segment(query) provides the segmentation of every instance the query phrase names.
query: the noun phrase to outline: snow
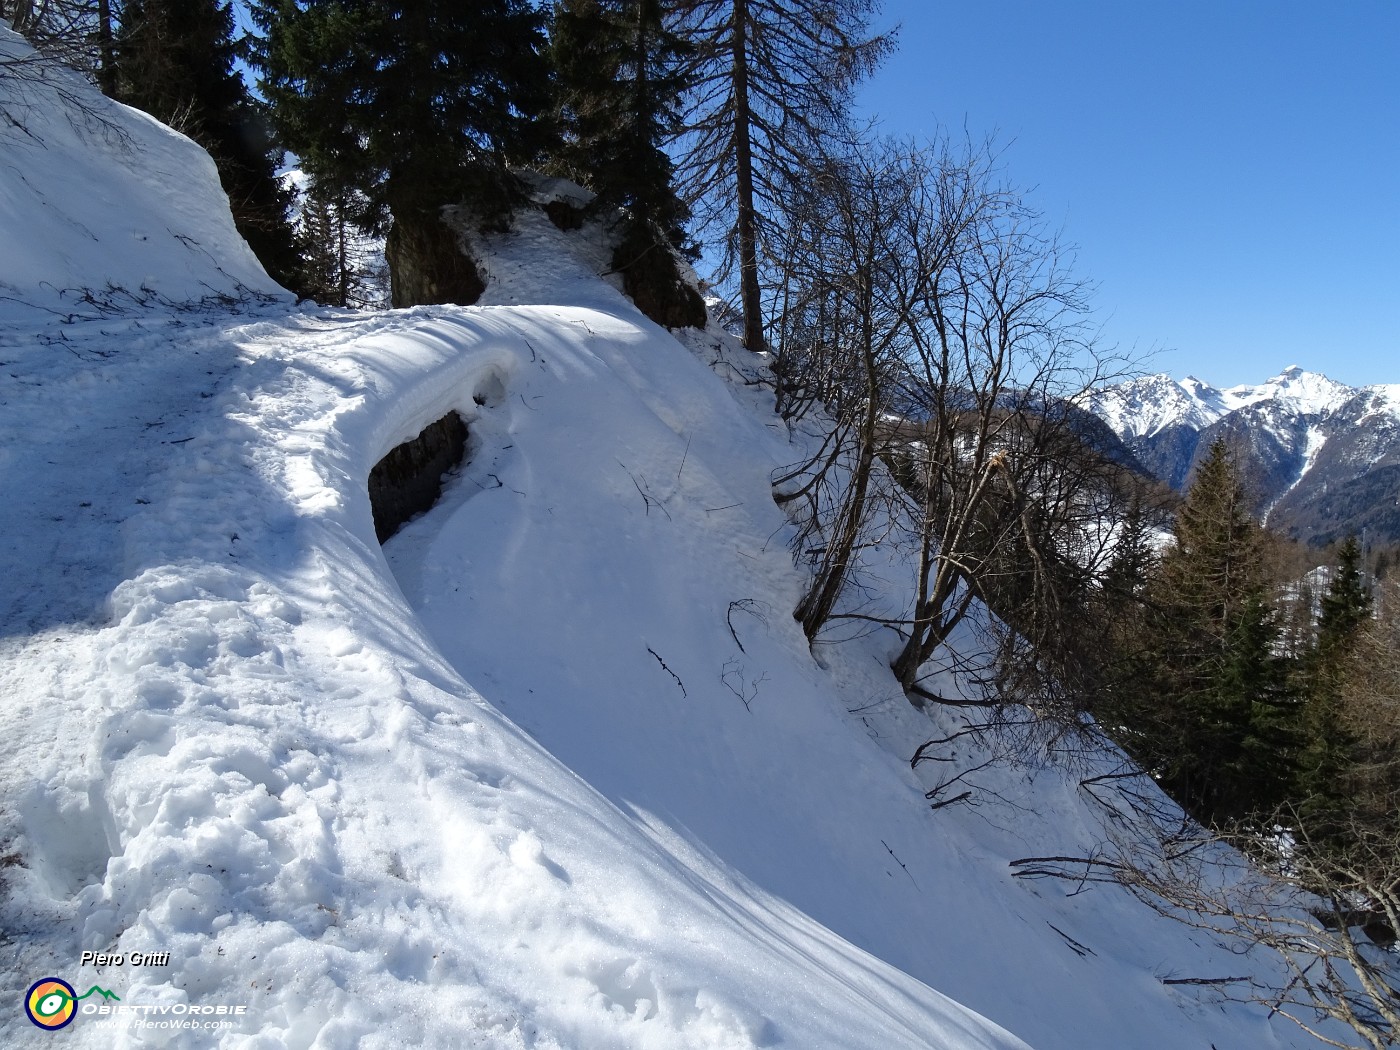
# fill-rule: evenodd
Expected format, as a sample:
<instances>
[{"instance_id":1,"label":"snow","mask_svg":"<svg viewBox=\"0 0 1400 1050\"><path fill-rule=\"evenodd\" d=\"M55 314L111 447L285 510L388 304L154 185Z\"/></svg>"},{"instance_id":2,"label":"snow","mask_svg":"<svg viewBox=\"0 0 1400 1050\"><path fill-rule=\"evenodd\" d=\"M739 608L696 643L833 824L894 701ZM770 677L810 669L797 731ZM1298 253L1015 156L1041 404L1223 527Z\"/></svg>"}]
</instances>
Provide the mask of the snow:
<instances>
[{"instance_id":1,"label":"snow","mask_svg":"<svg viewBox=\"0 0 1400 1050\"><path fill-rule=\"evenodd\" d=\"M1384 420L1391 425L1400 423L1400 384L1373 384L1362 389L1371 396L1366 413L1358 420L1358 424L1369 422L1375 417L1389 417Z\"/></svg>"},{"instance_id":2,"label":"snow","mask_svg":"<svg viewBox=\"0 0 1400 1050\"><path fill-rule=\"evenodd\" d=\"M1164 373L1142 377L1098 391L1090 398L1089 407L1125 441L1153 437L1170 426L1184 425L1203 430L1230 411L1223 405L1222 393L1190 376L1179 383Z\"/></svg>"},{"instance_id":3,"label":"snow","mask_svg":"<svg viewBox=\"0 0 1400 1050\"><path fill-rule=\"evenodd\" d=\"M1232 413L1258 406L1272 410L1253 419L1258 426L1292 417L1309 417L1313 423L1324 421L1362 392L1374 394L1377 411L1390 412L1400 418L1400 386L1379 384L1360 388L1350 387L1294 365L1261 384L1235 386L1222 391L1191 375L1178 382L1166 373L1143 377L1100 390L1090 400L1090 406L1124 441L1153 437L1174 425L1202 431ZM1308 448L1302 451L1310 465L1318 450L1317 435L1310 433Z\"/></svg>"},{"instance_id":4,"label":"snow","mask_svg":"<svg viewBox=\"0 0 1400 1050\"><path fill-rule=\"evenodd\" d=\"M97 96L76 74L48 66L42 79L0 73L0 147L5 151L6 171L0 189L0 318L95 316L137 304L219 304L252 296L287 298L287 293L272 282L236 231L211 158L194 143L144 114ZM0 24L0 70L30 53L21 39Z\"/></svg>"},{"instance_id":5,"label":"snow","mask_svg":"<svg viewBox=\"0 0 1400 1050\"><path fill-rule=\"evenodd\" d=\"M1088 851L1106 832L1081 778L1118 765L1111 749L1031 771L962 740L912 770L915 748L964 726L955 712L910 708L887 671L889 637L870 635L809 650L790 614L804 579L786 547L792 528L771 500L771 473L797 454L760 384L761 365L718 331L672 338L597 277L598 246L532 217L488 247L486 304L366 313L291 307L237 242L206 157L152 122L108 106L130 138L88 137L40 98L26 119L50 134L0 170L0 201L45 188L45 207L1 210L9 304L0 319L0 574L0 735L0 861L3 994L14 1004L42 976L113 989L140 1019L79 1016L66 1036L72 1046L685 1048L1158 1050L1306 1045L1289 1022L1161 979L1269 970L1111 888L1017 880L1012 859ZM379 547L365 490L369 469L385 452L449 410L468 421L470 457L437 506ZM226 1029L187 1031L155 1026L212 1006L244 1007ZM167 966L79 966L80 952L169 952ZM979 804L930 810L924 793L963 772ZM4 1046L44 1046L50 1040L14 1008L0 1014ZM69 289L137 288L148 279L159 295L76 306ZM883 551L889 574L910 570L896 551Z\"/></svg>"},{"instance_id":6,"label":"snow","mask_svg":"<svg viewBox=\"0 0 1400 1050\"><path fill-rule=\"evenodd\" d=\"M1327 415L1339 408L1356 393L1355 389L1336 382L1319 373L1310 373L1294 365L1262 384L1232 387L1222 392L1222 402L1228 412L1264 401L1270 401L1297 415Z\"/></svg>"}]
</instances>

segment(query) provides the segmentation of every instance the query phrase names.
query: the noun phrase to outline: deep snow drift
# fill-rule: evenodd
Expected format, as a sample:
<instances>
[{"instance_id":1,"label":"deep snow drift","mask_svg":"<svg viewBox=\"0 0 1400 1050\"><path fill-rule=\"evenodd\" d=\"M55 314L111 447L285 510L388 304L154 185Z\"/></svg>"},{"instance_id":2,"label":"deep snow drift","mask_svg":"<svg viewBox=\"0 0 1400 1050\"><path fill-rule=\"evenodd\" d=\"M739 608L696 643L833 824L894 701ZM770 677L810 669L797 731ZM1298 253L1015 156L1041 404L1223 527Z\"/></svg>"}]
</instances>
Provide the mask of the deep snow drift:
<instances>
[{"instance_id":1,"label":"deep snow drift","mask_svg":"<svg viewBox=\"0 0 1400 1050\"><path fill-rule=\"evenodd\" d=\"M923 791L982 758L964 747L925 779L907 765L917 745L957 724L914 711L896 693L878 636L824 647L819 665L789 616L802 582L768 478L796 453L768 406L755 363L719 334L674 338L647 322L540 218L529 218L486 259L494 305L364 314L287 307L239 247L207 163L182 139L130 114L125 141L71 125L43 94L30 97L31 124L58 130L0 168L0 201L44 187L44 208L0 212L10 306L0 316L0 520L6 538L0 632L0 864L4 1045L303 1047L1014 1048L1097 1050L1306 1046L1289 1023L1160 979L1233 973L1253 965L1109 889L1016 881L1007 862L1028 854L1082 851L1102 833L1072 770L987 769L974 777L983 805L929 811ZM365 488L377 458L451 409L469 422L469 461L438 506L379 548ZM113 991L136 1018L81 1013L61 1038L38 1030L19 1005L31 983L48 976ZM94 208L87 192L132 156L186 157L172 172L134 165L120 197ZM177 198L186 217L152 230L134 249L131 224ZM199 242L231 253L201 275L185 253L197 221ZM79 965L83 950L123 954L122 965ZM109 289L160 288L138 308ZM204 282L243 305L213 310ZM135 952L170 953L164 965L131 966ZM243 1008L223 1021L191 1009Z\"/></svg>"}]
</instances>

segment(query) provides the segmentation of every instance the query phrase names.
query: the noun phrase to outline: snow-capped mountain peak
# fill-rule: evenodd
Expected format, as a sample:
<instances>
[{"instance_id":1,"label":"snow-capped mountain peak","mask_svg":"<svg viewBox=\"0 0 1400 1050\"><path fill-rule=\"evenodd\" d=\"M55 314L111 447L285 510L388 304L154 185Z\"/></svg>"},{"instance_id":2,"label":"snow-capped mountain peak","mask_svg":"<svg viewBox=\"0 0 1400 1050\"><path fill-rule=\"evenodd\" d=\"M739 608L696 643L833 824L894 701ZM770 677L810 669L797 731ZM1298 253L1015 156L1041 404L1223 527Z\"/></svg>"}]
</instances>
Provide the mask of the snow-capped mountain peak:
<instances>
[{"instance_id":1,"label":"snow-capped mountain peak","mask_svg":"<svg viewBox=\"0 0 1400 1050\"><path fill-rule=\"evenodd\" d=\"M1116 385L1098 393L1092 398L1091 409L1103 419L1126 441L1154 436L1170 426L1184 424L1201 430L1231 410L1221 392L1193 377L1178 382L1164 372Z\"/></svg>"},{"instance_id":2,"label":"snow-capped mountain peak","mask_svg":"<svg viewBox=\"0 0 1400 1050\"><path fill-rule=\"evenodd\" d=\"M1241 385L1227 389L1222 395L1222 403L1231 411L1264 401L1275 401L1281 407L1301 415L1325 416L1338 409L1357 393L1357 389L1337 382L1320 373L1309 372L1296 365L1291 365L1280 373L1258 385Z\"/></svg>"},{"instance_id":3,"label":"snow-capped mountain peak","mask_svg":"<svg viewBox=\"0 0 1400 1050\"><path fill-rule=\"evenodd\" d=\"M1275 376L1259 384L1240 385L1221 390L1192 375L1178 381L1164 373L1146 376L1107 388L1095 395L1092 409L1126 441L1154 437L1170 427L1183 426L1202 431L1233 412L1268 401L1290 415L1324 417L1338 410L1360 391L1293 364Z\"/></svg>"},{"instance_id":4,"label":"snow-capped mountain peak","mask_svg":"<svg viewBox=\"0 0 1400 1050\"><path fill-rule=\"evenodd\" d=\"M1146 376L1099 391L1091 399L1090 408L1111 426L1141 464L1176 490L1186 488L1196 464L1217 437L1225 437L1245 455L1251 484L1259 496L1257 510L1282 530L1321 545L1363 528L1376 538L1400 537L1400 516L1389 512L1376 499L1394 488L1381 474L1400 466L1400 384L1353 387L1293 364L1263 382L1219 389L1191 375L1179 382L1164 374Z\"/></svg>"}]
</instances>

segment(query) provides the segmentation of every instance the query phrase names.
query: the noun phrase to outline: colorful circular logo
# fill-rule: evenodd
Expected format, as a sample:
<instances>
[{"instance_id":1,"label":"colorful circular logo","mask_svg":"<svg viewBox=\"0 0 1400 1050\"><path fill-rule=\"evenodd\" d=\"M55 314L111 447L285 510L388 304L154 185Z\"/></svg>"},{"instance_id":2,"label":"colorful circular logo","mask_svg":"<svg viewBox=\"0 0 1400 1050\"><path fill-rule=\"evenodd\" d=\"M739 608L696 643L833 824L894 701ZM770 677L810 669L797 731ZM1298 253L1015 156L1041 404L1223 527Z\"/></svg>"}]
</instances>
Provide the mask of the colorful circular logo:
<instances>
[{"instance_id":1,"label":"colorful circular logo","mask_svg":"<svg viewBox=\"0 0 1400 1050\"><path fill-rule=\"evenodd\" d=\"M76 993L71 985L59 978L47 977L36 982L30 987L25 999L26 1016L37 1026L47 1030L57 1030L71 1023L76 1013Z\"/></svg>"}]
</instances>

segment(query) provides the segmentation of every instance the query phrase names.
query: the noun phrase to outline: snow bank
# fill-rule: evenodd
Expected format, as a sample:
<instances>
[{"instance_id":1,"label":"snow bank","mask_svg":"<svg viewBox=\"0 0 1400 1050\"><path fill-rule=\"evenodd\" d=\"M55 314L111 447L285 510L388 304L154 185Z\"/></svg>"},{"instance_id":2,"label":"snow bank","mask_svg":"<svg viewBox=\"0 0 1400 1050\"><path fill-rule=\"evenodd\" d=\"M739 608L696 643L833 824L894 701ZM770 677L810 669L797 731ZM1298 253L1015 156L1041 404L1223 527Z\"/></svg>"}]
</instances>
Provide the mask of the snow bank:
<instances>
[{"instance_id":1,"label":"snow bank","mask_svg":"<svg viewBox=\"0 0 1400 1050\"><path fill-rule=\"evenodd\" d=\"M34 65L34 53L20 37L0 23L0 146L6 161L0 168L0 318L41 316L93 316L141 303L209 303L288 294L272 282L236 230L212 160L198 145L142 113L109 100L73 72L47 65Z\"/></svg>"},{"instance_id":2,"label":"snow bank","mask_svg":"<svg viewBox=\"0 0 1400 1050\"><path fill-rule=\"evenodd\" d=\"M135 404L179 427L173 447L133 419L114 442L151 446L141 470L111 477L111 487L142 493L122 526L128 578L114 589L105 626L55 625L39 635L11 635L3 648L4 732L29 746L6 761L1 784L18 805L4 830L9 867L7 994L49 973L114 988L131 1005L244 1004L249 1022L222 1036L223 1045L640 1047L877 1046L1015 1047L1021 1043L890 966L860 951L698 848L661 845L646 816L609 802L496 711L438 655L392 581L373 534L364 481L382 452L450 408L484 429L493 412L546 410L523 378L546 361L576 382L605 367L589 344L614 337L643 350L636 325L587 309L541 311L420 311L365 320L330 314L174 332L162 356L201 374L213 358L242 362L194 411L176 415L148 354L124 352L90 362L102 400ZM31 441L63 446L63 430L37 422L72 390L49 382L29 388ZM170 952L169 968L78 970L79 952ZM111 1045L111 1033L81 1016L71 1032L81 1045ZM54 522L8 521L25 545ZM5 1017L6 1040L28 1039L27 1020ZM130 1030L130 1046L160 1043L159 1031ZM669 353L693 374L699 367L673 342ZM579 390L578 411L599 393Z\"/></svg>"}]
</instances>

